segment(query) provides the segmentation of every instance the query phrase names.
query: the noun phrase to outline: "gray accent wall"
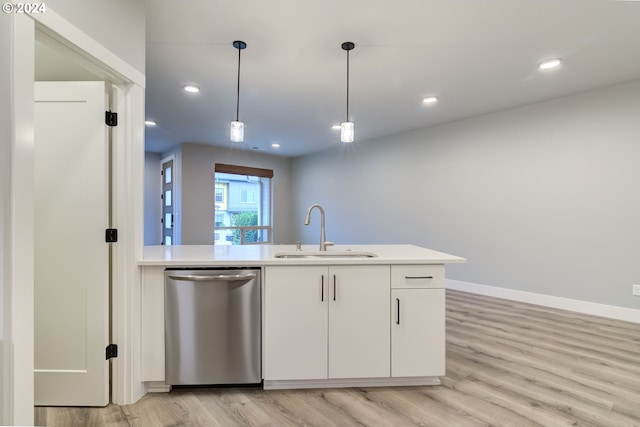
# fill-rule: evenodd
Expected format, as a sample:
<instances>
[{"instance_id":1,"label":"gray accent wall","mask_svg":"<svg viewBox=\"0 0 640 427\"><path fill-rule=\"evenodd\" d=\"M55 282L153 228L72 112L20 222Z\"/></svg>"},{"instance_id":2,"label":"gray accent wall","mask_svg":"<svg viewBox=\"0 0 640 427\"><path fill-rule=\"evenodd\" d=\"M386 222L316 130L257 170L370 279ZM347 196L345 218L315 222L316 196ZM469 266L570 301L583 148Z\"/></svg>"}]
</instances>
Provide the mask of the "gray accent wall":
<instances>
[{"instance_id":1,"label":"gray accent wall","mask_svg":"<svg viewBox=\"0 0 640 427\"><path fill-rule=\"evenodd\" d=\"M623 307L640 309L640 298L631 295L631 284L640 282L640 80L629 83L375 140L337 146L328 151L294 159L292 163L292 215L295 239L316 244L319 238L319 218L314 211L309 227L302 224L306 210L313 203L320 203L326 210L327 239L339 243L412 243L468 258L467 264L447 266L447 275L450 279Z\"/></svg>"},{"instance_id":2,"label":"gray accent wall","mask_svg":"<svg viewBox=\"0 0 640 427\"><path fill-rule=\"evenodd\" d=\"M180 170L181 188L177 193L181 195L181 209L174 222L180 222L181 232L181 245L213 244L214 216L214 164L219 163L269 169L275 172L272 180L273 194L273 243L288 243L293 241L291 230L291 204L290 159L257 152L189 143L181 144L180 155L176 157L176 163L180 162L176 170Z\"/></svg>"},{"instance_id":3,"label":"gray accent wall","mask_svg":"<svg viewBox=\"0 0 640 427\"><path fill-rule=\"evenodd\" d=\"M162 243L161 226L160 220L162 216L161 209L161 201L160 197L162 193L161 161L161 157L159 153L145 152L144 183L144 245L158 245Z\"/></svg>"}]
</instances>

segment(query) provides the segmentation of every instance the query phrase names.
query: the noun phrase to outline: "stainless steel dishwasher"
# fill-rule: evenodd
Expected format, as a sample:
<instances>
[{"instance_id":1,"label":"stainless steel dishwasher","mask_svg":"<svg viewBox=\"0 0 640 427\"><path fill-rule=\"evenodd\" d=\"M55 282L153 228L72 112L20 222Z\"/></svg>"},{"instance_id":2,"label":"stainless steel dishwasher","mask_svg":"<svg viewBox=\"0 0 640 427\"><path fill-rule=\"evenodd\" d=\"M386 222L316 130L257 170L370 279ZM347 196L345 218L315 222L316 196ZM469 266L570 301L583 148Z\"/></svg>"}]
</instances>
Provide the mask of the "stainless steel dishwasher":
<instances>
[{"instance_id":1,"label":"stainless steel dishwasher","mask_svg":"<svg viewBox=\"0 0 640 427\"><path fill-rule=\"evenodd\" d=\"M167 269L165 274L165 382L170 385L212 385L261 383L261 352L260 269Z\"/></svg>"}]
</instances>

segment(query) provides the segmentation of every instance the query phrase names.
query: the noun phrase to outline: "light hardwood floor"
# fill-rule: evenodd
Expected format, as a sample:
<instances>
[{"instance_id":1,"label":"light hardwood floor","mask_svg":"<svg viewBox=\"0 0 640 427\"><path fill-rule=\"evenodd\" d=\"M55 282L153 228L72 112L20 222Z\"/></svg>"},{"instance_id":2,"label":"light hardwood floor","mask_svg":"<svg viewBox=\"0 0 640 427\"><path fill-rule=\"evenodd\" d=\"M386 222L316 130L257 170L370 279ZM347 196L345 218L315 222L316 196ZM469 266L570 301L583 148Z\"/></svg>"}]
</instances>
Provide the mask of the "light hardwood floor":
<instances>
[{"instance_id":1,"label":"light hardwood floor","mask_svg":"<svg viewBox=\"0 0 640 427\"><path fill-rule=\"evenodd\" d=\"M368 388L269 391L254 389L179 389L167 394L149 394L135 404L123 406L110 405L106 408L36 408L36 424L59 427L92 426L340 426L440 426L453 427L476 426L604 426L609 427L640 426L640 325L455 291L447 290L447 374L440 387Z\"/></svg>"}]
</instances>

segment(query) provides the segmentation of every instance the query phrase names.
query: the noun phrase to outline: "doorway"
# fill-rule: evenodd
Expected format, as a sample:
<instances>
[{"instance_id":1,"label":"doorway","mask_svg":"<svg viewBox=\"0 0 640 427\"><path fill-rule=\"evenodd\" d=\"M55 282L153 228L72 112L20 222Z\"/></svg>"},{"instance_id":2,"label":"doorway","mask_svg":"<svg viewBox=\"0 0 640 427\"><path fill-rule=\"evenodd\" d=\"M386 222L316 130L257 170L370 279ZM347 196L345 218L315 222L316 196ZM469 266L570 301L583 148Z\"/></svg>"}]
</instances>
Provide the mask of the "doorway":
<instances>
[{"instance_id":1,"label":"doorway","mask_svg":"<svg viewBox=\"0 0 640 427\"><path fill-rule=\"evenodd\" d=\"M111 294L109 248L103 237L105 229L109 228L110 210L110 142L104 118L109 102L110 86L98 76L66 58L65 53L47 46L47 37L36 32L35 53L35 76L34 177L35 195L34 218L34 401L36 405L53 406L104 406L109 403L109 361L105 359L105 350L109 343L110 329L109 303Z\"/></svg>"}]
</instances>

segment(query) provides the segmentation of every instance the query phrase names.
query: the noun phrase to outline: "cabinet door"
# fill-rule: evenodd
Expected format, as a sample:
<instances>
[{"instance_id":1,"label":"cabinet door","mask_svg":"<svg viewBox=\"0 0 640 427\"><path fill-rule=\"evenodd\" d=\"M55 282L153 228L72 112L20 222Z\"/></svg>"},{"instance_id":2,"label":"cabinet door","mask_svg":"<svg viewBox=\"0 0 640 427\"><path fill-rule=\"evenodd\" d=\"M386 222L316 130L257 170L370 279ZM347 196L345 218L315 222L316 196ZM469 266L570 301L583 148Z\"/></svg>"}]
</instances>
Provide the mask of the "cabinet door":
<instances>
[{"instance_id":1,"label":"cabinet door","mask_svg":"<svg viewBox=\"0 0 640 427\"><path fill-rule=\"evenodd\" d=\"M158 381L163 382L165 378L165 365L164 294L164 267L146 266L142 269L141 312L141 329L140 333L141 339L141 381Z\"/></svg>"},{"instance_id":2,"label":"cabinet door","mask_svg":"<svg viewBox=\"0 0 640 427\"><path fill-rule=\"evenodd\" d=\"M393 289L391 293L392 319L391 335L392 339L391 374L394 377L429 376L440 376L445 375L445 289Z\"/></svg>"},{"instance_id":3,"label":"cabinet door","mask_svg":"<svg viewBox=\"0 0 640 427\"><path fill-rule=\"evenodd\" d=\"M319 379L327 379L327 352L328 300L327 267L266 267L265 272L264 335L264 380Z\"/></svg>"},{"instance_id":4,"label":"cabinet door","mask_svg":"<svg viewBox=\"0 0 640 427\"><path fill-rule=\"evenodd\" d=\"M330 266L329 271L329 378L366 378L390 376L390 310L388 301L390 290L390 266Z\"/></svg>"}]
</instances>

